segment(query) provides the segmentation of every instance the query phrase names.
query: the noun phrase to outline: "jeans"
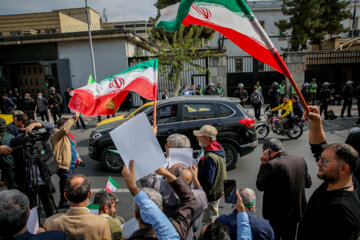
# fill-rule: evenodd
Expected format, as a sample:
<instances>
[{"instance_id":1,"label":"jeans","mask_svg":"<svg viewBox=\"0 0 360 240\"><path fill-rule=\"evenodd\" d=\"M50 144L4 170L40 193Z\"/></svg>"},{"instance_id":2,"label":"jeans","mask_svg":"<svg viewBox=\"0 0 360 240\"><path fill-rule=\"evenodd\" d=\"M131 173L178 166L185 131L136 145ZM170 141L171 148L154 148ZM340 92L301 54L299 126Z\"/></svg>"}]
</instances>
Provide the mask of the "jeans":
<instances>
[{"instance_id":1,"label":"jeans","mask_svg":"<svg viewBox=\"0 0 360 240\"><path fill-rule=\"evenodd\" d=\"M68 179L73 175L73 169L64 169L60 168L57 172L57 174L59 177L60 178L59 183L60 201L59 205L61 205L67 203L67 201L64 196L65 190L65 184Z\"/></svg>"},{"instance_id":2,"label":"jeans","mask_svg":"<svg viewBox=\"0 0 360 240\"><path fill-rule=\"evenodd\" d=\"M46 216L47 217L49 217L53 215L55 210L54 204L52 200L52 196L51 187L44 185L40 185L38 189L38 197L39 197L42 204L43 205ZM29 199L30 203L30 209L38 205L38 201L37 196L35 191L31 189L18 189L21 191L25 194L26 194Z\"/></svg>"},{"instance_id":3,"label":"jeans","mask_svg":"<svg viewBox=\"0 0 360 240\"><path fill-rule=\"evenodd\" d=\"M42 121L45 121L45 119L46 117L46 121L48 121L49 123L49 117L47 111L47 110L43 111L39 111L40 116Z\"/></svg>"},{"instance_id":4,"label":"jeans","mask_svg":"<svg viewBox=\"0 0 360 240\"><path fill-rule=\"evenodd\" d=\"M204 226L210 223L215 221L215 219L219 216L219 212L218 211L220 199L210 202L208 202L208 206L204 211L203 213L202 226Z\"/></svg>"},{"instance_id":5,"label":"jeans","mask_svg":"<svg viewBox=\"0 0 360 240\"><path fill-rule=\"evenodd\" d=\"M255 118L258 119L260 118L261 112L261 103L253 103Z\"/></svg>"},{"instance_id":6,"label":"jeans","mask_svg":"<svg viewBox=\"0 0 360 240\"><path fill-rule=\"evenodd\" d=\"M320 109L320 117L321 115L324 110L325 119L328 119L328 102L323 102L322 104L321 102Z\"/></svg>"},{"instance_id":7,"label":"jeans","mask_svg":"<svg viewBox=\"0 0 360 240\"><path fill-rule=\"evenodd\" d=\"M84 121L82 117L80 115L79 118L77 122L76 123L77 128L80 128L79 120L81 124L84 129L86 129L86 126Z\"/></svg>"},{"instance_id":8,"label":"jeans","mask_svg":"<svg viewBox=\"0 0 360 240\"><path fill-rule=\"evenodd\" d=\"M281 133L284 129L283 125L289 121L289 119L287 118L283 118L278 121L276 126Z\"/></svg>"},{"instance_id":9,"label":"jeans","mask_svg":"<svg viewBox=\"0 0 360 240\"><path fill-rule=\"evenodd\" d=\"M341 116L343 116L346 109L347 107L347 115L348 117L351 116L352 101L350 100L345 99L343 104L341 112Z\"/></svg>"}]
</instances>

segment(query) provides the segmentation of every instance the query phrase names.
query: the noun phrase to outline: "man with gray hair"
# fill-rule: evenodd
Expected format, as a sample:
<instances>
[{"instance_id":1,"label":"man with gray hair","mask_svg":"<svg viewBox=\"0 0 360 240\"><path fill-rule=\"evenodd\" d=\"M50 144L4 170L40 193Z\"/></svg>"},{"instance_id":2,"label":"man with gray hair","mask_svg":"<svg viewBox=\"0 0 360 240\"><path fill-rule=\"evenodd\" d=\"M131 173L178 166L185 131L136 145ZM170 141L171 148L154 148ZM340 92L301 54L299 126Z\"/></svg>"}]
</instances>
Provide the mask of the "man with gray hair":
<instances>
[{"instance_id":1,"label":"man with gray hair","mask_svg":"<svg viewBox=\"0 0 360 240\"><path fill-rule=\"evenodd\" d=\"M140 182L142 187L152 188L161 193L163 200L163 211L167 217L173 217L177 211L181 203L179 198L173 190L170 184L160 176L156 174L150 174L150 175L143 177ZM182 176L192 188L192 191L195 197L196 203L195 212L193 217L193 221L197 220L200 216L205 208L207 208L207 198L205 193L198 180L197 175L197 169L195 166L191 166L191 169L187 167L183 164L175 164L170 167L169 171L176 176ZM187 136L180 134L171 134L167 139L166 150L166 154L169 158L169 148L191 148L190 142ZM193 233L190 229L187 239L193 239Z\"/></svg>"},{"instance_id":2,"label":"man with gray hair","mask_svg":"<svg viewBox=\"0 0 360 240\"><path fill-rule=\"evenodd\" d=\"M246 209L252 234L252 239L257 240L271 240L275 239L274 231L268 221L262 218L258 217L254 215L256 207L256 194L252 189L248 188L243 188L239 190L242 201ZM238 212L235 208L232 214L226 215L222 215L217 218L216 221L225 224L229 229L229 234L232 240L237 240L237 214Z\"/></svg>"},{"instance_id":3,"label":"man with gray hair","mask_svg":"<svg viewBox=\"0 0 360 240\"><path fill-rule=\"evenodd\" d=\"M264 142L263 149L263 153L260 158L261 162L260 168L257 177L256 184L258 191L264 191L263 200L263 210L262 208L263 217L269 221L275 233L275 239L295 239L296 231L296 227L301 218L307 202L305 194L305 188L310 188L312 183L304 158L301 156L290 155L284 151L281 142L277 139L269 139Z\"/></svg>"},{"instance_id":4,"label":"man with gray hair","mask_svg":"<svg viewBox=\"0 0 360 240\"><path fill-rule=\"evenodd\" d=\"M63 240L68 239L65 233L60 231L52 231L41 233L36 235L29 232L27 228L27 221L29 217L30 211L30 205L29 200L25 194L17 190L6 190L1 192L0 193L0 239L26 240L37 239L37 240L48 239Z\"/></svg>"},{"instance_id":5,"label":"man with gray hair","mask_svg":"<svg viewBox=\"0 0 360 240\"><path fill-rule=\"evenodd\" d=\"M110 223L111 233L112 231L113 240L121 240L123 235L122 229L121 225L125 223L125 222L123 218L116 215L117 210L116 209L116 205L118 202L118 198L112 193L108 192L105 190L101 190L101 191L96 193L94 199L93 203L99 205L99 210L98 215L107 219Z\"/></svg>"}]
</instances>

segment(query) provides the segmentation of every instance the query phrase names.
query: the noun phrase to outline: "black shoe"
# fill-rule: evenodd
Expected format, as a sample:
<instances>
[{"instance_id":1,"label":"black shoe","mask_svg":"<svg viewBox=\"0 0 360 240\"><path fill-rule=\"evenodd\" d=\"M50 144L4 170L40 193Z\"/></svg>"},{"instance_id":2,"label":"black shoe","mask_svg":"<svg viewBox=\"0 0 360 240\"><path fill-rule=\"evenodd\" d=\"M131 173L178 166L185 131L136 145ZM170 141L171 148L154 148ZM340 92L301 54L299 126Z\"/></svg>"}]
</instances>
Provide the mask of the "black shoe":
<instances>
[{"instance_id":1,"label":"black shoe","mask_svg":"<svg viewBox=\"0 0 360 240\"><path fill-rule=\"evenodd\" d=\"M347 115L347 117L351 118L353 116L351 115Z\"/></svg>"},{"instance_id":2,"label":"black shoe","mask_svg":"<svg viewBox=\"0 0 360 240\"><path fill-rule=\"evenodd\" d=\"M329 118L327 117L325 117L324 120L329 120Z\"/></svg>"},{"instance_id":3,"label":"black shoe","mask_svg":"<svg viewBox=\"0 0 360 240\"><path fill-rule=\"evenodd\" d=\"M59 203L58 209L65 209L70 208L70 206L68 202L63 202L65 203Z\"/></svg>"}]
</instances>

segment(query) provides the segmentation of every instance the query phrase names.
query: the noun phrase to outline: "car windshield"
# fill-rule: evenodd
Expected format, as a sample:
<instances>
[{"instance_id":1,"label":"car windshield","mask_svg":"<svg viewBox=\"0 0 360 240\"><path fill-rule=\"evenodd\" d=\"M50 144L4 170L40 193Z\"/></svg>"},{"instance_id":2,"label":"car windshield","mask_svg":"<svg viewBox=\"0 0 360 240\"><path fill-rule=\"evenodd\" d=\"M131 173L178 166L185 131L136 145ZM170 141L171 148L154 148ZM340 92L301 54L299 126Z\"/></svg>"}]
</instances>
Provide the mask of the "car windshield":
<instances>
[{"instance_id":1,"label":"car windshield","mask_svg":"<svg viewBox=\"0 0 360 240\"><path fill-rule=\"evenodd\" d=\"M138 108L132 112L126 115L125 117L127 117L133 114L135 114L132 116L135 116L147 109L151 106L153 105L149 105L142 108L143 109L138 110Z\"/></svg>"}]
</instances>

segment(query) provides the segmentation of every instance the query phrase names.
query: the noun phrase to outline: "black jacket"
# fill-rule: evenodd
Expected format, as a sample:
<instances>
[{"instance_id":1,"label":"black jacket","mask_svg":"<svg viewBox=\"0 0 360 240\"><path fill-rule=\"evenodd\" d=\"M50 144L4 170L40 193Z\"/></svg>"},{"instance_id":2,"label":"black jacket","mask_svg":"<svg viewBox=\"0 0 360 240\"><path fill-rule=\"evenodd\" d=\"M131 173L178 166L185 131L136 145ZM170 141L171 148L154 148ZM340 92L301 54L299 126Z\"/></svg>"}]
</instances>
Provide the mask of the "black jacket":
<instances>
[{"instance_id":1,"label":"black jacket","mask_svg":"<svg viewBox=\"0 0 360 240\"><path fill-rule=\"evenodd\" d=\"M353 96L354 98L355 93L354 89L351 87L347 86L343 89L342 96L343 97L345 101L352 101Z\"/></svg>"},{"instance_id":2,"label":"black jacket","mask_svg":"<svg viewBox=\"0 0 360 240\"><path fill-rule=\"evenodd\" d=\"M245 100L243 99L247 100L248 98L248 94L246 90L244 89L241 90L237 89L234 93L234 97L236 97L240 99L240 101Z\"/></svg>"},{"instance_id":3,"label":"black jacket","mask_svg":"<svg viewBox=\"0 0 360 240\"><path fill-rule=\"evenodd\" d=\"M280 101L280 92L278 88L270 88L268 92L269 99L270 103L270 107L273 108L274 108L280 105L279 103Z\"/></svg>"},{"instance_id":4,"label":"black jacket","mask_svg":"<svg viewBox=\"0 0 360 240\"><path fill-rule=\"evenodd\" d=\"M302 213L305 208L306 204L305 188L310 188L312 183L305 160L302 156L289 155L285 152L280 152L266 164L261 164L259 172L257 176L256 186L259 191L264 191L263 200L263 217L271 222L279 224L291 222L297 222L301 220Z\"/></svg>"},{"instance_id":5,"label":"black jacket","mask_svg":"<svg viewBox=\"0 0 360 240\"><path fill-rule=\"evenodd\" d=\"M331 93L330 89L322 89L320 93L320 102L323 103L327 103L329 102L331 97Z\"/></svg>"}]
</instances>

